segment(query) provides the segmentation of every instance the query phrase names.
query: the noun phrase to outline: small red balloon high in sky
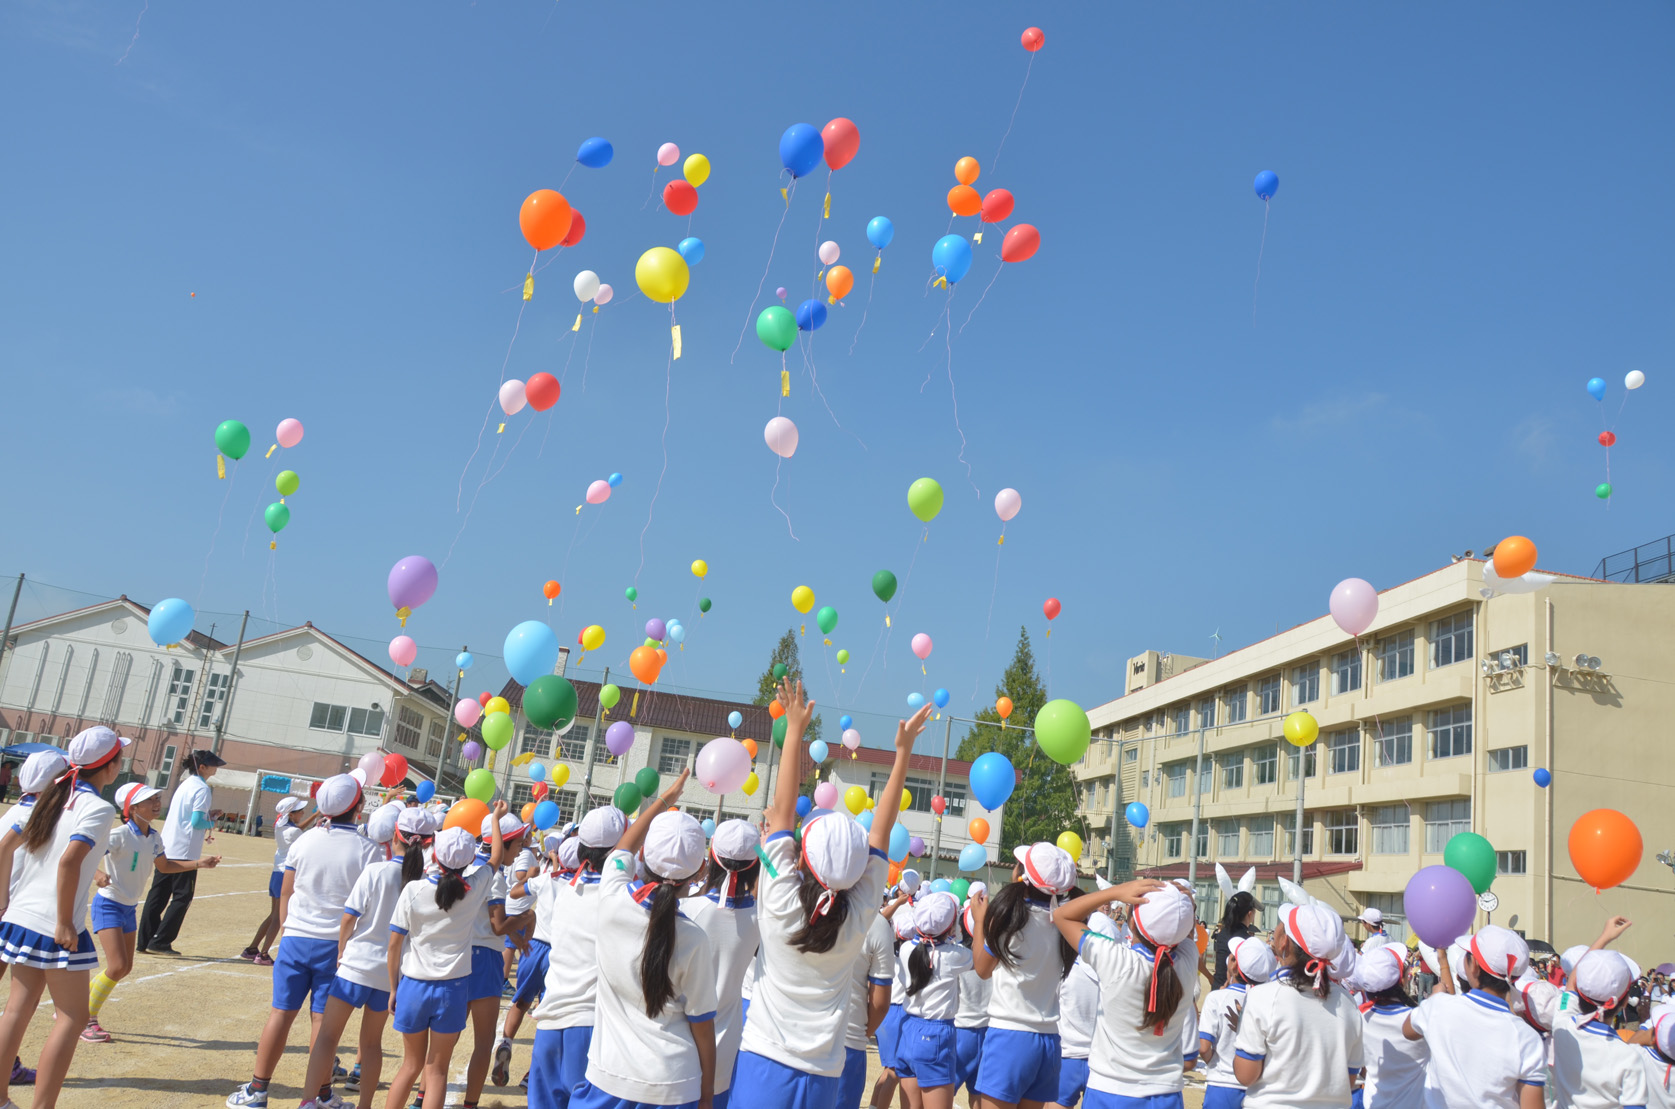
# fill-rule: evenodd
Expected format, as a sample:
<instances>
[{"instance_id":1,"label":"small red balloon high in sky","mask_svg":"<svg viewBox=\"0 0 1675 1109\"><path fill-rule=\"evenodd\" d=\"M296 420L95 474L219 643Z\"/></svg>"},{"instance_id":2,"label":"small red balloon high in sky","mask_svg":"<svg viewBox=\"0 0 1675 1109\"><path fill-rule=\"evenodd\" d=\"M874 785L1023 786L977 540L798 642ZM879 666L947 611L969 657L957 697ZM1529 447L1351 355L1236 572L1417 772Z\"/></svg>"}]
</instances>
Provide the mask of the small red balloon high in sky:
<instances>
[{"instance_id":1,"label":"small red balloon high in sky","mask_svg":"<svg viewBox=\"0 0 1675 1109\"><path fill-rule=\"evenodd\" d=\"M1050 621L1056 618L1061 612L1061 606L1060 601L1056 598L1048 598L1043 605L1043 611L1046 618Z\"/></svg>"},{"instance_id":2,"label":"small red balloon high in sky","mask_svg":"<svg viewBox=\"0 0 1675 1109\"><path fill-rule=\"evenodd\" d=\"M1039 51L1044 46L1044 32L1038 27L1029 27L1022 33L1020 41L1024 49L1032 53Z\"/></svg>"}]
</instances>

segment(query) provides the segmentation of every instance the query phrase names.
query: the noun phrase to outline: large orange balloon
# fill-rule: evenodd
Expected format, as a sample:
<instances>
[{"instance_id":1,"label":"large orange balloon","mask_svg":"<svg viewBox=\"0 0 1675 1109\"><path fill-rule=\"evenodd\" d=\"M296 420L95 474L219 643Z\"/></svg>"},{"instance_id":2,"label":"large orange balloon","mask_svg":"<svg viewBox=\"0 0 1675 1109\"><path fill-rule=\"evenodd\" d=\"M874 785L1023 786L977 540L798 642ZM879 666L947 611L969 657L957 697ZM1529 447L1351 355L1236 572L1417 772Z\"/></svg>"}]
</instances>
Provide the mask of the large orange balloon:
<instances>
[{"instance_id":1,"label":"large orange balloon","mask_svg":"<svg viewBox=\"0 0 1675 1109\"><path fill-rule=\"evenodd\" d=\"M634 649L630 656L629 664L631 671L637 679L646 684L654 684L660 673L662 662L655 650L643 645Z\"/></svg>"},{"instance_id":2,"label":"large orange balloon","mask_svg":"<svg viewBox=\"0 0 1675 1109\"><path fill-rule=\"evenodd\" d=\"M978 215L982 208L982 199L974 188L966 184L960 184L951 189L947 195L947 204L955 216L969 216Z\"/></svg>"},{"instance_id":3,"label":"large orange balloon","mask_svg":"<svg viewBox=\"0 0 1675 1109\"><path fill-rule=\"evenodd\" d=\"M854 277L852 272L847 266L837 265L828 270L826 277L826 285L830 296L834 299L840 300L848 295L854 284Z\"/></svg>"},{"instance_id":4,"label":"large orange balloon","mask_svg":"<svg viewBox=\"0 0 1675 1109\"><path fill-rule=\"evenodd\" d=\"M526 239L534 249L540 251L560 245L569 232L573 217L571 209L566 199L555 190L541 189L530 194L523 203L519 216L520 227Z\"/></svg>"},{"instance_id":5,"label":"large orange balloon","mask_svg":"<svg viewBox=\"0 0 1675 1109\"><path fill-rule=\"evenodd\" d=\"M756 742L753 739L747 738L740 741L753 761L757 755L758 751Z\"/></svg>"},{"instance_id":6,"label":"large orange balloon","mask_svg":"<svg viewBox=\"0 0 1675 1109\"><path fill-rule=\"evenodd\" d=\"M1014 704L1010 698L1003 696L997 699L995 706L997 712L1003 721L1009 718L1014 708Z\"/></svg>"},{"instance_id":7,"label":"large orange balloon","mask_svg":"<svg viewBox=\"0 0 1675 1109\"><path fill-rule=\"evenodd\" d=\"M1522 536L1511 536L1496 544L1492 560L1495 571L1500 577L1509 579L1523 576L1535 567L1537 559L1537 548L1531 540Z\"/></svg>"},{"instance_id":8,"label":"large orange balloon","mask_svg":"<svg viewBox=\"0 0 1675 1109\"><path fill-rule=\"evenodd\" d=\"M456 802L449 810L444 821L444 828L463 828L475 836L480 833L482 822L489 814L489 806L483 802L468 797Z\"/></svg>"},{"instance_id":9,"label":"large orange balloon","mask_svg":"<svg viewBox=\"0 0 1675 1109\"><path fill-rule=\"evenodd\" d=\"M980 172L979 164L975 158L968 156L958 159L955 168L955 174L957 181L964 185L972 185L977 179Z\"/></svg>"},{"instance_id":10,"label":"large orange balloon","mask_svg":"<svg viewBox=\"0 0 1675 1109\"><path fill-rule=\"evenodd\" d=\"M1633 821L1621 812L1609 809L1596 809L1584 814L1575 821L1569 834L1568 847L1572 864L1585 882L1599 890L1615 887L1631 877L1639 865L1643 850L1642 836Z\"/></svg>"},{"instance_id":11,"label":"large orange balloon","mask_svg":"<svg viewBox=\"0 0 1675 1109\"><path fill-rule=\"evenodd\" d=\"M768 710L771 718L776 720L785 714L785 708L776 700L769 703Z\"/></svg>"},{"instance_id":12,"label":"large orange balloon","mask_svg":"<svg viewBox=\"0 0 1675 1109\"><path fill-rule=\"evenodd\" d=\"M990 833L989 823L982 817L972 818L968 823L968 833L972 841L979 844L985 843Z\"/></svg>"}]
</instances>

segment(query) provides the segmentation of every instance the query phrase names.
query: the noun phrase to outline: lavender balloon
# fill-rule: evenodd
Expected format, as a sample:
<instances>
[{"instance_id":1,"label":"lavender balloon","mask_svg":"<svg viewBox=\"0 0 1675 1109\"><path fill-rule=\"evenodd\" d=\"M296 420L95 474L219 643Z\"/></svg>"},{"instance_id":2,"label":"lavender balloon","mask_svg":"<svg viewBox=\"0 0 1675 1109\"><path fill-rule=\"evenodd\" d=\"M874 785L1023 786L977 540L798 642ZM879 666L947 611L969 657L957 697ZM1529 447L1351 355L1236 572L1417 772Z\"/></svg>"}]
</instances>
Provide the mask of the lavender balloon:
<instances>
[{"instance_id":1,"label":"lavender balloon","mask_svg":"<svg viewBox=\"0 0 1675 1109\"><path fill-rule=\"evenodd\" d=\"M620 720L611 724L606 731L605 741L608 751L614 756L621 756L627 753L633 744L634 736L633 726L629 722Z\"/></svg>"},{"instance_id":2,"label":"lavender balloon","mask_svg":"<svg viewBox=\"0 0 1675 1109\"><path fill-rule=\"evenodd\" d=\"M1469 932L1477 906L1476 894L1469 880L1460 872L1444 865L1433 865L1419 870L1408 882L1404 892L1404 910L1409 925L1419 938L1434 948L1442 949L1459 937Z\"/></svg>"},{"instance_id":3,"label":"lavender balloon","mask_svg":"<svg viewBox=\"0 0 1675 1109\"><path fill-rule=\"evenodd\" d=\"M909 843L909 853L914 857L922 857L926 852L926 845L922 837L916 836L911 836Z\"/></svg>"},{"instance_id":4,"label":"lavender balloon","mask_svg":"<svg viewBox=\"0 0 1675 1109\"><path fill-rule=\"evenodd\" d=\"M397 562L390 570L387 581L388 596L393 606L398 609L415 609L429 600L435 593L438 583L438 572L434 564L427 558L415 555L406 557Z\"/></svg>"},{"instance_id":5,"label":"lavender balloon","mask_svg":"<svg viewBox=\"0 0 1675 1109\"><path fill-rule=\"evenodd\" d=\"M481 757L482 753L482 748L476 741L469 741L462 747L462 755L466 761L475 761Z\"/></svg>"},{"instance_id":6,"label":"lavender balloon","mask_svg":"<svg viewBox=\"0 0 1675 1109\"><path fill-rule=\"evenodd\" d=\"M645 634L647 638L654 640L661 641L665 639L667 630L664 620L656 618L650 618L645 625Z\"/></svg>"}]
</instances>

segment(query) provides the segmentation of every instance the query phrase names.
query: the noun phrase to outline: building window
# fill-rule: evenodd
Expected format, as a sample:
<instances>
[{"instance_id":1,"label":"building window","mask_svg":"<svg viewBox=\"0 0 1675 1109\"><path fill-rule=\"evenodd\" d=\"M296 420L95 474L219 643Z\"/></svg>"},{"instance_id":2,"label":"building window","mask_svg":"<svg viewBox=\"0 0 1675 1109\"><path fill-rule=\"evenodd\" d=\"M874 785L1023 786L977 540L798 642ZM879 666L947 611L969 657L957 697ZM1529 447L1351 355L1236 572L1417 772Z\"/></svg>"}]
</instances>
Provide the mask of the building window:
<instances>
[{"instance_id":1,"label":"building window","mask_svg":"<svg viewBox=\"0 0 1675 1109\"><path fill-rule=\"evenodd\" d=\"M1361 686L1361 657L1359 649L1350 649L1333 655L1331 663L1332 677L1332 692L1336 695L1358 690Z\"/></svg>"},{"instance_id":2,"label":"building window","mask_svg":"<svg viewBox=\"0 0 1675 1109\"><path fill-rule=\"evenodd\" d=\"M1224 790L1242 788L1244 777L1244 755L1238 752L1223 756L1222 777L1222 786Z\"/></svg>"},{"instance_id":3,"label":"building window","mask_svg":"<svg viewBox=\"0 0 1675 1109\"><path fill-rule=\"evenodd\" d=\"M1133 762L1137 760L1139 752L1137 746L1125 749L1123 762Z\"/></svg>"},{"instance_id":4,"label":"building window","mask_svg":"<svg viewBox=\"0 0 1675 1109\"><path fill-rule=\"evenodd\" d=\"M933 812L931 801L936 792L936 783L934 779L908 776L903 783L912 796L912 803L901 810L928 813ZM946 785L944 796L947 802L945 815L951 817L963 816L966 802L965 789L961 786L949 781ZM1087 792L1087 808L1094 809L1096 800L1104 793L1114 794L1114 789L1096 783L1089 786ZM888 779L887 775L881 778L874 777L874 795L881 795L883 786Z\"/></svg>"},{"instance_id":5,"label":"building window","mask_svg":"<svg viewBox=\"0 0 1675 1109\"><path fill-rule=\"evenodd\" d=\"M1527 854L1523 849L1514 851L1496 851L1497 874L1505 876L1523 875L1527 873Z\"/></svg>"},{"instance_id":6,"label":"building window","mask_svg":"<svg viewBox=\"0 0 1675 1109\"><path fill-rule=\"evenodd\" d=\"M1209 858L1209 821L1200 821L1196 836L1194 858Z\"/></svg>"},{"instance_id":7,"label":"building window","mask_svg":"<svg viewBox=\"0 0 1675 1109\"><path fill-rule=\"evenodd\" d=\"M1293 705L1299 705L1310 703L1319 699L1319 667L1313 662L1293 668Z\"/></svg>"},{"instance_id":8,"label":"building window","mask_svg":"<svg viewBox=\"0 0 1675 1109\"><path fill-rule=\"evenodd\" d=\"M1317 752L1320 746L1318 742L1306 748L1306 757L1301 777L1314 778L1318 772ZM1289 749L1288 762L1288 775L1291 781L1296 781L1299 776L1299 750L1293 746Z\"/></svg>"},{"instance_id":9,"label":"building window","mask_svg":"<svg viewBox=\"0 0 1675 1109\"><path fill-rule=\"evenodd\" d=\"M1178 858L1182 856L1183 842L1183 828L1181 824L1165 825L1163 832L1163 844L1165 856L1169 858Z\"/></svg>"},{"instance_id":10,"label":"building window","mask_svg":"<svg viewBox=\"0 0 1675 1109\"><path fill-rule=\"evenodd\" d=\"M1140 787L1143 791L1149 789L1150 781L1150 769L1142 769L1140 777Z\"/></svg>"},{"instance_id":11,"label":"building window","mask_svg":"<svg viewBox=\"0 0 1675 1109\"><path fill-rule=\"evenodd\" d=\"M1239 857L1240 841L1240 828L1237 820L1220 820L1216 826L1216 857L1220 859L1235 859Z\"/></svg>"},{"instance_id":12,"label":"building window","mask_svg":"<svg viewBox=\"0 0 1675 1109\"><path fill-rule=\"evenodd\" d=\"M1358 853L1359 820L1355 810L1337 810L1324 813L1322 818L1323 828L1326 835L1327 855L1354 855Z\"/></svg>"},{"instance_id":13,"label":"building window","mask_svg":"<svg viewBox=\"0 0 1675 1109\"><path fill-rule=\"evenodd\" d=\"M1377 642L1378 675L1380 681L1388 681L1410 676L1414 671L1414 635L1412 631L1405 631L1381 639Z\"/></svg>"},{"instance_id":14,"label":"building window","mask_svg":"<svg viewBox=\"0 0 1675 1109\"><path fill-rule=\"evenodd\" d=\"M1369 811L1369 821L1372 839L1371 849L1373 854L1409 854L1410 811L1405 803L1385 806L1374 806Z\"/></svg>"},{"instance_id":15,"label":"building window","mask_svg":"<svg viewBox=\"0 0 1675 1109\"><path fill-rule=\"evenodd\" d=\"M558 807L559 813L557 824L561 826L578 818L576 810L578 795L578 791L564 790L555 793L549 792L548 799L554 800Z\"/></svg>"},{"instance_id":16,"label":"building window","mask_svg":"<svg viewBox=\"0 0 1675 1109\"><path fill-rule=\"evenodd\" d=\"M1334 774L1358 772L1360 767L1361 742L1358 728L1351 728L1327 734L1327 739L1330 755L1329 772Z\"/></svg>"},{"instance_id":17,"label":"building window","mask_svg":"<svg viewBox=\"0 0 1675 1109\"><path fill-rule=\"evenodd\" d=\"M1167 779L1167 796L1171 798L1184 797L1186 792L1187 764L1183 762L1179 762L1168 765L1164 768Z\"/></svg>"},{"instance_id":18,"label":"building window","mask_svg":"<svg viewBox=\"0 0 1675 1109\"><path fill-rule=\"evenodd\" d=\"M1270 933L1278 924L1278 914L1281 904L1281 892L1277 884L1270 885L1265 884L1260 887L1261 903L1259 930Z\"/></svg>"},{"instance_id":19,"label":"building window","mask_svg":"<svg viewBox=\"0 0 1675 1109\"><path fill-rule=\"evenodd\" d=\"M657 769L661 775L677 775L686 768L691 753L692 741L688 739L664 736L661 740Z\"/></svg>"},{"instance_id":20,"label":"building window","mask_svg":"<svg viewBox=\"0 0 1675 1109\"><path fill-rule=\"evenodd\" d=\"M510 800L510 806L515 809L534 800L532 782L513 783Z\"/></svg>"},{"instance_id":21,"label":"building window","mask_svg":"<svg viewBox=\"0 0 1675 1109\"><path fill-rule=\"evenodd\" d=\"M446 729L444 722L433 720L430 725L427 743L427 756L434 758L440 758L443 748Z\"/></svg>"},{"instance_id":22,"label":"building window","mask_svg":"<svg viewBox=\"0 0 1675 1109\"><path fill-rule=\"evenodd\" d=\"M210 674L207 684L204 701L201 707L197 726L201 728L209 727L216 722L220 707L225 703L232 676L230 672L223 674Z\"/></svg>"},{"instance_id":23,"label":"building window","mask_svg":"<svg viewBox=\"0 0 1675 1109\"><path fill-rule=\"evenodd\" d=\"M1468 702L1446 709L1432 711L1429 715L1429 727L1431 739L1431 757L1436 759L1468 755L1472 749L1472 730L1471 707Z\"/></svg>"},{"instance_id":24,"label":"building window","mask_svg":"<svg viewBox=\"0 0 1675 1109\"><path fill-rule=\"evenodd\" d=\"M1298 855L1296 843L1296 818L1293 814L1280 817L1281 824L1285 831L1285 853L1289 858ZM1303 856L1312 856L1315 852L1313 819L1311 815L1305 814L1301 850Z\"/></svg>"},{"instance_id":25,"label":"building window","mask_svg":"<svg viewBox=\"0 0 1675 1109\"><path fill-rule=\"evenodd\" d=\"M1198 795L1204 795L1210 793L1214 772L1214 757L1206 755L1202 760L1195 762Z\"/></svg>"},{"instance_id":26,"label":"building window","mask_svg":"<svg viewBox=\"0 0 1675 1109\"><path fill-rule=\"evenodd\" d=\"M379 709L350 709L346 706L315 702L312 706L309 728L341 733L346 730L351 734L375 737L382 735L385 714Z\"/></svg>"},{"instance_id":27,"label":"building window","mask_svg":"<svg viewBox=\"0 0 1675 1109\"><path fill-rule=\"evenodd\" d=\"M1412 717L1403 717L1380 722L1378 739L1375 744L1375 766L1386 767L1411 763L1413 757L1412 734Z\"/></svg>"},{"instance_id":28,"label":"building window","mask_svg":"<svg viewBox=\"0 0 1675 1109\"><path fill-rule=\"evenodd\" d=\"M1248 856L1253 859L1260 859L1272 857L1274 849L1274 821L1272 816L1251 817L1248 824Z\"/></svg>"},{"instance_id":29,"label":"building window","mask_svg":"<svg viewBox=\"0 0 1675 1109\"><path fill-rule=\"evenodd\" d=\"M1173 731L1177 734L1183 734L1191 730L1191 714L1189 705L1183 704L1176 706L1172 709L1173 722Z\"/></svg>"},{"instance_id":30,"label":"building window","mask_svg":"<svg viewBox=\"0 0 1675 1109\"><path fill-rule=\"evenodd\" d=\"M195 676L195 670L184 669L178 662L173 664L168 692L168 699L165 703L165 718L176 725L185 724L190 707L191 692Z\"/></svg>"},{"instance_id":31,"label":"building window","mask_svg":"<svg viewBox=\"0 0 1675 1109\"><path fill-rule=\"evenodd\" d=\"M1473 620L1471 611L1466 611L1431 623L1430 638L1431 668L1439 668L1471 659L1474 649Z\"/></svg>"},{"instance_id":32,"label":"building window","mask_svg":"<svg viewBox=\"0 0 1675 1109\"><path fill-rule=\"evenodd\" d=\"M1447 843L1454 835L1470 831L1471 817L1471 804L1469 799L1457 799L1427 803L1425 813L1425 852L1439 855L1444 851Z\"/></svg>"},{"instance_id":33,"label":"building window","mask_svg":"<svg viewBox=\"0 0 1675 1109\"><path fill-rule=\"evenodd\" d=\"M177 755L177 746L170 744L164 747L162 757L158 769L159 781L166 786L171 779Z\"/></svg>"},{"instance_id":34,"label":"building window","mask_svg":"<svg viewBox=\"0 0 1675 1109\"><path fill-rule=\"evenodd\" d=\"M1496 749L1488 751L1489 769L1494 772L1521 770L1528 766L1528 746L1520 745Z\"/></svg>"},{"instance_id":35,"label":"building window","mask_svg":"<svg viewBox=\"0 0 1675 1109\"><path fill-rule=\"evenodd\" d=\"M1405 914L1404 894L1398 893L1368 893L1363 895L1366 907L1379 909L1383 916L1382 923L1387 936L1393 941L1405 945L1408 931Z\"/></svg>"},{"instance_id":36,"label":"building window","mask_svg":"<svg viewBox=\"0 0 1675 1109\"><path fill-rule=\"evenodd\" d=\"M551 755L554 730L541 728L526 722L523 729L520 752L542 758L547 758Z\"/></svg>"},{"instance_id":37,"label":"building window","mask_svg":"<svg viewBox=\"0 0 1675 1109\"><path fill-rule=\"evenodd\" d=\"M569 732L558 738L558 757L568 761L585 762L587 741L591 733L591 726L577 723L573 726Z\"/></svg>"},{"instance_id":38,"label":"building window","mask_svg":"<svg viewBox=\"0 0 1675 1109\"><path fill-rule=\"evenodd\" d=\"M1242 685L1228 690L1226 694L1227 710L1227 723L1232 724L1242 722L1247 719L1247 687Z\"/></svg>"},{"instance_id":39,"label":"building window","mask_svg":"<svg viewBox=\"0 0 1675 1109\"><path fill-rule=\"evenodd\" d=\"M424 719L418 711L403 705L397 712L397 722L394 739L396 743L416 750L423 733Z\"/></svg>"},{"instance_id":40,"label":"building window","mask_svg":"<svg viewBox=\"0 0 1675 1109\"><path fill-rule=\"evenodd\" d=\"M309 728L334 732L342 732L347 718L348 707L315 702L312 708ZM171 696L173 688L171 683Z\"/></svg>"},{"instance_id":41,"label":"building window","mask_svg":"<svg viewBox=\"0 0 1675 1109\"><path fill-rule=\"evenodd\" d=\"M1276 783L1278 775L1278 751L1276 746L1270 745L1256 748L1253 754L1253 768L1255 785L1266 785Z\"/></svg>"},{"instance_id":42,"label":"building window","mask_svg":"<svg viewBox=\"0 0 1675 1109\"><path fill-rule=\"evenodd\" d=\"M384 713L378 709L354 709L349 712L348 733L376 738L382 735L384 724ZM398 730L398 741L400 735Z\"/></svg>"},{"instance_id":43,"label":"building window","mask_svg":"<svg viewBox=\"0 0 1675 1109\"><path fill-rule=\"evenodd\" d=\"M1198 713L1200 728L1210 728L1217 725L1217 699L1212 696L1200 700L1198 706Z\"/></svg>"},{"instance_id":44,"label":"building window","mask_svg":"<svg viewBox=\"0 0 1675 1109\"><path fill-rule=\"evenodd\" d=\"M1259 715L1267 715L1279 713L1281 706L1281 680L1279 674L1274 674L1262 679L1258 685Z\"/></svg>"}]
</instances>

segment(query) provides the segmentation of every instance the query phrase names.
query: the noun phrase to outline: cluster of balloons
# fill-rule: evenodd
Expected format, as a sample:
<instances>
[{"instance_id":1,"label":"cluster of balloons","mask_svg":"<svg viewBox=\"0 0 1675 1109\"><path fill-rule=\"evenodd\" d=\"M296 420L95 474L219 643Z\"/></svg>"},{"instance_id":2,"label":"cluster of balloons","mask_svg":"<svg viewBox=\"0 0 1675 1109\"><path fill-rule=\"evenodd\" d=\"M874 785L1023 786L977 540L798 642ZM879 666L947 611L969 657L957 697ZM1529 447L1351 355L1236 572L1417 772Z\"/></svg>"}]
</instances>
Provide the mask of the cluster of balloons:
<instances>
[{"instance_id":1,"label":"cluster of balloons","mask_svg":"<svg viewBox=\"0 0 1675 1109\"><path fill-rule=\"evenodd\" d=\"M555 190L540 189L531 193L522 204L519 214L519 226L527 242L537 252L560 246L569 246L580 240L585 220L574 239L570 238L575 216L567 199ZM526 281L526 300L528 296L529 286ZM609 151L609 144L605 144L605 150Z\"/></svg>"},{"instance_id":2,"label":"cluster of balloons","mask_svg":"<svg viewBox=\"0 0 1675 1109\"><path fill-rule=\"evenodd\" d=\"M573 280L573 291L578 300L585 305L592 301L594 313L600 307L610 302L614 296L613 286L602 282L598 274L591 270L581 270ZM551 401L545 405L537 404L533 395L530 400L532 406L540 411L550 406ZM557 401L557 384L554 380L551 397L552 401ZM550 378L551 375L535 375L539 377L544 376ZM578 313L578 325L581 317ZM702 253L700 244L699 256Z\"/></svg>"},{"instance_id":3,"label":"cluster of balloons","mask_svg":"<svg viewBox=\"0 0 1675 1109\"><path fill-rule=\"evenodd\" d=\"M683 179L675 179L666 184L662 193L663 204L673 214L680 216L690 215L697 206L699 198L697 189L708 180L711 170L710 160L702 154L695 153L687 157L683 165ZM658 165L672 165L680 156L679 148L673 142L663 144L658 150ZM702 244L699 243L699 256L702 257Z\"/></svg>"},{"instance_id":4,"label":"cluster of balloons","mask_svg":"<svg viewBox=\"0 0 1675 1109\"><path fill-rule=\"evenodd\" d=\"M408 771L408 763L404 756L397 753L387 754L375 751L362 756L356 767L364 779L362 784L390 788L394 787L406 779Z\"/></svg>"},{"instance_id":5,"label":"cluster of balloons","mask_svg":"<svg viewBox=\"0 0 1675 1109\"><path fill-rule=\"evenodd\" d=\"M973 186L980 173L980 165L974 157L966 156L955 162L954 173L957 183L947 194L946 202L954 217L978 216L983 223L993 224L1003 222L1011 216L1016 201L1008 189L996 188L981 196ZM946 234L933 245L932 262L939 282L951 286L966 276L972 263L971 242L981 242L982 232L978 231L969 242L963 235ZM1031 224L1021 223L1008 230L1002 241L1002 261L1009 263L1021 262L1033 257L1040 246L1039 230Z\"/></svg>"},{"instance_id":6,"label":"cluster of balloons","mask_svg":"<svg viewBox=\"0 0 1675 1109\"><path fill-rule=\"evenodd\" d=\"M240 460L248 451L252 442L249 428L238 420L225 420L216 427L214 437L218 452L217 460L219 476L225 477L225 458ZM291 512L284 499L296 493L300 485L299 474L287 468L275 477L275 487L280 497L279 501L269 504L264 511L264 522L274 537L289 524ZM267 452L270 457L275 449L295 447L302 439L305 431L301 422L293 418L280 420L275 432L276 444ZM276 548L276 538L270 541L270 549Z\"/></svg>"},{"instance_id":7,"label":"cluster of balloons","mask_svg":"<svg viewBox=\"0 0 1675 1109\"><path fill-rule=\"evenodd\" d=\"M835 172L849 163L857 154L860 139L857 126L849 118L837 117L818 130L806 123L795 123L784 131L779 142L779 152L783 167L794 179L807 176L824 160L829 170Z\"/></svg>"},{"instance_id":8,"label":"cluster of balloons","mask_svg":"<svg viewBox=\"0 0 1675 1109\"><path fill-rule=\"evenodd\" d=\"M585 494L585 503L595 505L603 503L608 500L613 489L619 486L623 480L621 472L613 472L608 478L595 480L589 484Z\"/></svg>"}]
</instances>

